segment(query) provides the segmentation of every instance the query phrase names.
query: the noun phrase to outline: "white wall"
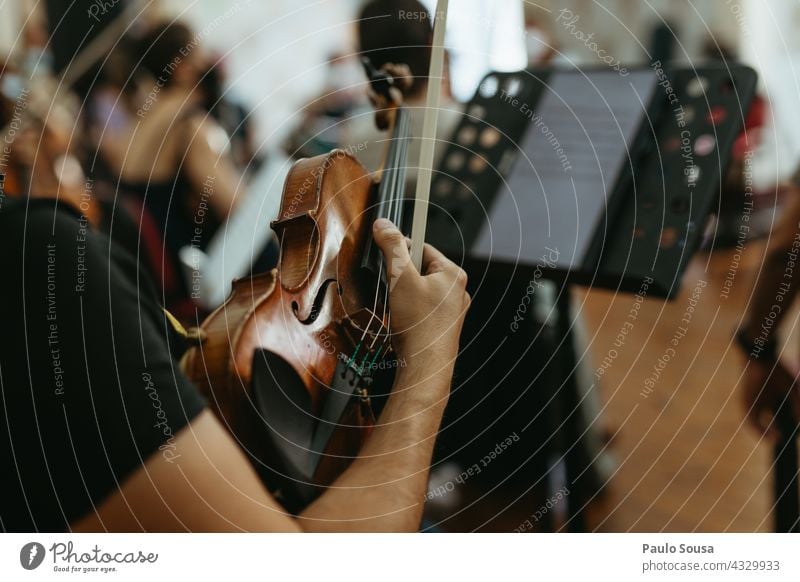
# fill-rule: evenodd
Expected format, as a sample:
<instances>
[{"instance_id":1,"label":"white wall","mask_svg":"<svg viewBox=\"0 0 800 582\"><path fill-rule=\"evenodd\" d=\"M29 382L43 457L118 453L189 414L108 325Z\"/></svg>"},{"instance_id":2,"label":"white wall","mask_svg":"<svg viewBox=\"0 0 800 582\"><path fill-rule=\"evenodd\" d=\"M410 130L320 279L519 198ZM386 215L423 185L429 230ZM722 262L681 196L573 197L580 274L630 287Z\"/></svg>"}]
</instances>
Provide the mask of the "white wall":
<instances>
[{"instance_id":1,"label":"white wall","mask_svg":"<svg viewBox=\"0 0 800 582\"><path fill-rule=\"evenodd\" d=\"M20 4L18 0L1 0L0 7L0 57L4 60L9 54L13 47L14 40L19 32L19 24L21 21L20 14Z\"/></svg>"},{"instance_id":2,"label":"white wall","mask_svg":"<svg viewBox=\"0 0 800 582\"><path fill-rule=\"evenodd\" d=\"M578 28L587 33L594 33L599 45L622 62L641 62L650 44L652 29L657 23L666 22L672 26L680 42L676 55L676 59L685 61L697 57L707 35L713 33L716 37L734 45L739 37L737 21L734 11L741 0L535 0L526 0L526 11L529 16L537 19L553 33L560 46L586 63L596 62L596 56L555 20L560 10L567 8L580 17Z\"/></svg>"},{"instance_id":3,"label":"white wall","mask_svg":"<svg viewBox=\"0 0 800 582\"><path fill-rule=\"evenodd\" d=\"M188 3L177 0L162 0L164 13L180 14L199 31L230 11L230 16L203 40L208 46L225 55L225 62L234 93L252 109L260 139L277 144L295 124L293 116L308 99L318 94L323 88L326 58L332 50L342 50L353 33L353 21L357 8L357 0L238 0L234 1L212 0L198 0Z\"/></svg>"}]
</instances>

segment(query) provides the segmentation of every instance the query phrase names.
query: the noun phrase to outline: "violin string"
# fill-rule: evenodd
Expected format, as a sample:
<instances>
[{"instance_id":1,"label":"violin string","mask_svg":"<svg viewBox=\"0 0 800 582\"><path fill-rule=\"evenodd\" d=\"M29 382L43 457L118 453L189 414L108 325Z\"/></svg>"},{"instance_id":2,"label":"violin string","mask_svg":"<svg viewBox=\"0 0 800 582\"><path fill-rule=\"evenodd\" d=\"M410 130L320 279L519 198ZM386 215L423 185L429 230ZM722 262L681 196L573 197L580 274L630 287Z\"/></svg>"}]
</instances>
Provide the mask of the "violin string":
<instances>
[{"instance_id":1,"label":"violin string","mask_svg":"<svg viewBox=\"0 0 800 582\"><path fill-rule=\"evenodd\" d=\"M370 366L373 367L375 363L379 358L382 359L386 357L391 349L391 345L387 336L382 343L375 352L375 355Z\"/></svg>"},{"instance_id":2,"label":"violin string","mask_svg":"<svg viewBox=\"0 0 800 582\"><path fill-rule=\"evenodd\" d=\"M398 148L396 139L392 138L387 155L387 160L384 167L380 189L380 198L382 201L387 199L387 193L392 193L389 197L389 203L390 207L385 218L391 218L394 214L393 210L395 186L396 184L395 180L397 165ZM375 294L372 312L375 318L377 316L377 311L380 295L381 283L383 278L382 273L384 266L384 259L382 254L379 255L377 275L378 281L375 287ZM364 330L362 337L362 341L366 338L372 319L370 321ZM384 311L385 309L385 300L384 302ZM393 133L397 133L396 129Z\"/></svg>"},{"instance_id":3,"label":"violin string","mask_svg":"<svg viewBox=\"0 0 800 582\"><path fill-rule=\"evenodd\" d=\"M404 193L401 188L405 183L405 175L407 160L407 137L410 124L410 119L404 110L398 108L395 128L382 177L380 196L382 201L388 200L388 204L382 205L382 211L387 215L380 217L387 218L398 226L402 216L402 208ZM382 334L383 338L376 351L371 363L375 363L390 341L390 328L391 314L388 310L388 302L390 287L390 274L384 274L385 260L381 253L379 257L378 281L375 287L375 295L370 318L362 334L361 339L355 352L348 361L349 367L359 357L360 349L369 334L373 321L377 320L380 327L373 337L359 371L363 374L363 367ZM383 311L380 318L377 314L377 305L382 294L383 296Z\"/></svg>"},{"instance_id":4,"label":"violin string","mask_svg":"<svg viewBox=\"0 0 800 582\"><path fill-rule=\"evenodd\" d=\"M400 226L404 196L405 175L408 156L408 142L407 138L410 126L410 118L405 110L399 107L396 110L395 123L379 190L380 205L379 214L386 214L381 218L389 218L395 225ZM384 273L385 261L382 252L378 257L378 281L375 287L375 295L370 316L355 350L348 359L347 366L351 369L359 357L360 351L373 325L373 321L377 320L379 327L367 349L363 361L356 371L363 375L364 368L371 351L375 350L371 365L375 363L386 347L385 356L391 348L386 346L390 343L391 313L388 308L390 285L390 274ZM382 292L383 298L383 314L379 317L377 313L378 302ZM374 348L380 337L384 336L377 349Z\"/></svg>"},{"instance_id":5,"label":"violin string","mask_svg":"<svg viewBox=\"0 0 800 582\"><path fill-rule=\"evenodd\" d=\"M379 354L385 350L382 357L386 357L391 349L391 342L392 314L390 310L387 316L387 309L389 302L389 290L387 287L386 292L386 298L384 302L384 311L382 319L386 321L386 332L382 343L375 357L376 361ZM405 175L407 171L408 161L408 147L403 147L401 153L398 165L398 177L404 187L405 185ZM402 205L406 194L403 190L400 195L396 197L396 202L394 210L394 219L396 224L402 219ZM411 118L404 111L401 121L403 125L403 130L400 135L407 136L411 123Z\"/></svg>"},{"instance_id":6,"label":"violin string","mask_svg":"<svg viewBox=\"0 0 800 582\"><path fill-rule=\"evenodd\" d=\"M372 319L377 317L377 308L378 294L376 290L375 300L373 307L370 311L372 315L365 328L362 335L361 340L362 341L365 339L372 321Z\"/></svg>"},{"instance_id":7,"label":"violin string","mask_svg":"<svg viewBox=\"0 0 800 582\"><path fill-rule=\"evenodd\" d=\"M402 147L398 147L398 156L394 170L395 178L395 184L394 195L392 198L392 221L399 226L399 223L402 217L402 206L404 198L404 193L405 177L408 155L407 140ZM390 277L386 277L384 283L384 297L383 312L381 320L386 322L386 333L373 361L377 360L378 356L390 340L391 332L391 313L388 309L390 287ZM397 113L400 117L400 131L398 132L403 140L407 136L410 124L410 119L404 110Z\"/></svg>"},{"instance_id":8,"label":"violin string","mask_svg":"<svg viewBox=\"0 0 800 582\"><path fill-rule=\"evenodd\" d=\"M402 208L404 197L405 175L408 156L408 150L406 137L408 133L410 121L408 116L404 110L398 111L400 129L398 133L401 137L397 140L405 140L401 147L398 143L397 152L397 156L393 170L393 192L391 208L390 212L392 221L399 226L402 216ZM390 278L386 277L384 281L384 299L382 319L386 321L387 315Z\"/></svg>"},{"instance_id":9,"label":"violin string","mask_svg":"<svg viewBox=\"0 0 800 582\"><path fill-rule=\"evenodd\" d=\"M398 135L404 135L407 131L406 116L402 114L402 110L398 108L396 112L395 124L387 157L387 161L381 186L381 199L385 201L388 197L388 207L382 207L387 216L379 216L383 218L387 218L396 224L398 217L397 208L398 176L398 168L403 148L399 147ZM374 311L377 311L378 300L383 289L383 309L382 320L386 317L388 294L388 275L383 273L385 265L384 256L380 254L378 263L377 282L375 289Z\"/></svg>"},{"instance_id":10,"label":"violin string","mask_svg":"<svg viewBox=\"0 0 800 582\"><path fill-rule=\"evenodd\" d=\"M383 171L381 177L381 183L379 191L379 195L378 218L389 218L389 216L380 216L384 206L379 204L387 199L387 193L393 192L393 177L395 173L396 141L397 126L395 122L392 132L394 135L390 138L390 142ZM384 256L379 252L377 274L378 280L375 286L375 295L373 307L373 311L377 312L377 307L380 294L382 276L382 272L384 268ZM390 205L392 201L390 198Z\"/></svg>"},{"instance_id":11,"label":"violin string","mask_svg":"<svg viewBox=\"0 0 800 582\"><path fill-rule=\"evenodd\" d=\"M360 351L373 320L377 317L374 311L370 310L370 319L365 327L364 332L354 351L349 358L346 366L353 369L361 374L363 367L363 362L360 370L353 367L353 364L358 358ZM365 357L368 357L372 346L367 349Z\"/></svg>"},{"instance_id":12,"label":"violin string","mask_svg":"<svg viewBox=\"0 0 800 582\"><path fill-rule=\"evenodd\" d=\"M380 326L379 330L375 333L371 343L370 342L369 350L373 349L375 344L377 340L380 336L382 332L384 326L382 321L378 320ZM376 315L376 319L378 319L377 317Z\"/></svg>"}]
</instances>

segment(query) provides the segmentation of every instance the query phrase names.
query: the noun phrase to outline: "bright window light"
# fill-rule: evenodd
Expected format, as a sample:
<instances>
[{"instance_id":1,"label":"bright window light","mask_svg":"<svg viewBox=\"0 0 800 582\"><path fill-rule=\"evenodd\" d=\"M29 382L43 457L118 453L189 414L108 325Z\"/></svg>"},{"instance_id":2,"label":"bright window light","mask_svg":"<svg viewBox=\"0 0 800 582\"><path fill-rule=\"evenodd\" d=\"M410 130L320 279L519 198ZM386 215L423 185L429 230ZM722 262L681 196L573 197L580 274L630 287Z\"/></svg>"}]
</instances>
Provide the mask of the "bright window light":
<instances>
[{"instance_id":1,"label":"bright window light","mask_svg":"<svg viewBox=\"0 0 800 582\"><path fill-rule=\"evenodd\" d=\"M450 52L452 88L455 98L465 101L471 98L483 76L490 71L514 71L522 69L527 65L523 0L450 0L446 46ZM432 14L436 11L437 0L420 0Z\"/></svg>"}]
</instances>

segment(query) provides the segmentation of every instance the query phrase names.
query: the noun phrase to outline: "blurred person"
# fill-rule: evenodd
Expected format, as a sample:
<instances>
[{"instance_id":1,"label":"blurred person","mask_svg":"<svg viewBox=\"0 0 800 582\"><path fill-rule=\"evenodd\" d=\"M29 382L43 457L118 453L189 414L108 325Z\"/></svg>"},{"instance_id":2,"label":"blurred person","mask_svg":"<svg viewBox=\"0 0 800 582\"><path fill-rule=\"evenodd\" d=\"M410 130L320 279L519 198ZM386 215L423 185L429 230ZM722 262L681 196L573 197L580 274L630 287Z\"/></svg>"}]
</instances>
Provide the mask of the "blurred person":
<instances>
[{"instance_id":1,"label":"blurred person","mask_svg":"<svg viewBox=\"0 0 800 582\"><path fill-rule=\"evenodd\" d=\"M92 150L89 154L91 172L93 179L107 183L115 188L117 170L111 168L109 160L118 160L124 158L124 149L129 130L135 118L136 108L136 87L134 73L136 66L136 43L128 34L118 40L105 59L102 67L95 69L92 85L87 95L82 119L91 142Z\"/></svg>"},{"instance_id":2,"label":"blurred person","mask_svg":"<svg viewBox=\"0 0 800 582\"><path fill-rule=\"evenodd\" d=\"M746 362L744 374L742 395L748 421L758 433L775 439L783 428L775 416L780 409L786 410L795 425L800 421L800 387L797 380L798 370L790 368L782 357L777 338L778 331L796 299L800 281L800 270L797 265L800 252L800 188L797 183L800 176L796 175L791 183L782 186L787 201L771 234L762 265L744 317L736 337Z\"/></svg>"},{"instance_id":3,"label":"blurred person","mask_svg":"<svg viewBox=\"0 0 800 582\"><path fill-rule=\"evenodd\" d=\"M108 235L112 233L116 244L135 254L138 243L138 229L126 213L119 211L113 200L101 195L95 181L85 173L74 144L81 142L82 129L73 116L70 123L70 108L51 95L43 94L42 84L34 84L32 88L25 87L23 78L9 68L0 72L0 108L3 118L8 120L4 129L4 139L0 163L3 197L24 201L42 199L60 202L78 214L84 230L92 230ZM54 110L60 113L50 115Z\"/></svg>"},{"instance_id":4,"label":"blurred person","mask_svg":"<svg viewBox=\"0 0 800 582\"><path fill-rule=\"evenodd\" d=\"M550 64L558 54L554 39L551 33L538 21L530 16L527 16L525 26L525 41L529 68L544 67Z\"/></svg>"},{"instance_id":5,"label":"blurred person","mask_svg":"<svg viewBox=\"0 0 800 582\"><path fill-rule=\"evenodd\" d=\"M349 118L355 109L366 107L363 95L367 82L363 68L356 54L334 53L327 61L326 77L323 91L307 103L302 109L302 121L291 133L284 148L287 154L295 158L312 157L326 152L341 145L347 137L342 135L343 121Z\"/></svg>"},{"instance_id":6,"label":"blurred person","mask_svg":"<svg viewBox=\"0 0 800 582\"><path fill-rule=\"evenodd\" d=\"M361 454L338 479L298 516L291 516L265 488L243 450L209 410L199 392L177 368L171 345L174 333L159 307L156 291L131 254L87 227L73 207L34 190L28 199L0 196L0 269L13 280L0 288L0 394L0 471L5 476L0 505L0 530L9 532L258 531L417 531L419 527L432 448L449 392L463 316L469 304L463 271L431 247L426 247L421 274L412 266L405 237L388 221L375 222L374 235L392 273L401 273L389 296L394 322L403 331L392 338L394 350L409 363L396 374L394 389ZM5 144L13 143L16 110L5 99L0 110L0 126Z\"/></svg>"},{"instance_id":7,"label":"blurred person","mask_svg":"<svg viewBox=\"0 0 800 582\"><path fill-rule=\"evenodd\" d=\"M252 119L244 106L231 96L225 87L226 82L224 69L220 58L211 58L205 67L205 71L200 77L199 82L203 97L203 108L210 113L213 118L230 138L230 149L232 159L237 168L251 172L256 171L260 164L255 143L255 137Z\"/></svg>"},{"instance_id":8,"label":"blurred person","mask_svg":"<svg viewBox=\"0 0 800 582\"><path fill-rule=\"evenodd\" d=\"M157 25L140 39L137 52L144 75L134 104L135 114L117 147L107 149L109 165L117 178L119 193L133 205L131 210L143 231L144 244L155 265L154 270L165 295L168 308L183 320L197 316L188 283L182 275L180 252L186 246L204 250L235 207L239 188L245 186L230 155L230 138L204 107L204 95L199 80L207 65L197 36L183 23L171 22Z\"/></svg>"},{"instance_id":9,"label":"blurred person","mask_svg":"<svg viewBox=\"0 0 800 582\"><path fill-rule=\"evenodd\" d=\"M374 238L397 281L388 297L398 333L392 337L393 348L408 364L397 373L393 391L361 453L335 483L297 516L289 514L262 484L246 454L207 407L201 395L179 369L175 358L179 337L160 307L156 290L131 253L86 224L83 193L77 197L52 160L63 152L64 142L30 111L27 90L11 91L16 85L10 73L0 76L1 181L0 202L0 269L10 280L0 288L0 465L4 480L0 506L0 532L253 531L416 531L419 527L432 448L448 396L463 317L469 303L464 272L429 245L425 249L421 273L412 266L406 239L395 226L386 220L374 223Z\"/></svg>"},{"instance_id":10,"label":"blurred person","mask_svg":"<svg viewBox=\"0 0 800 582\"><path fill-rule=\"evenodd\" d=\"M389 63L407 65L410 71L411 87L404 95L404 104L409 112L412 138L408 149L408 163L412 168L418 166L420 151L420 140L413 138L421 134L424 117L433 38L430 14L418 0L372 0L365 5L360 13L358 34L360 55L369 58L375 68L380 69ZM360 111L354 111L351 117L342 125L341 132L342 145L357 146L355 154L368 170L376 171L381 163L386 142L386 136L375 128L370 109L365 107ZM462 105L450 99L449 73L445 72L437 128L438 139L444 141L450 139L462 113ZM438 153L444 152L440 146Z\"/></svg>"},{"instance_id":11,"label":"blurred person","mask_svg":"<svg viewBox=\"0 0 800 582\"><path fill-rule=\"evenodd\" d=\"M79 141L80 133L73 122L69 123L71 107L64 100L46 92L42 84L27 85L25 77L7 66L0 73L0 108L7 123L4 129L4 138L0 168L4 180L4 194L15 198L36 197L62 200L77 210L81 211L94 227L101 229L107 226L106 217L90 189L86 188L86 179L81 165L73 151L72 142Z\"/></svg>"}]
</instances>

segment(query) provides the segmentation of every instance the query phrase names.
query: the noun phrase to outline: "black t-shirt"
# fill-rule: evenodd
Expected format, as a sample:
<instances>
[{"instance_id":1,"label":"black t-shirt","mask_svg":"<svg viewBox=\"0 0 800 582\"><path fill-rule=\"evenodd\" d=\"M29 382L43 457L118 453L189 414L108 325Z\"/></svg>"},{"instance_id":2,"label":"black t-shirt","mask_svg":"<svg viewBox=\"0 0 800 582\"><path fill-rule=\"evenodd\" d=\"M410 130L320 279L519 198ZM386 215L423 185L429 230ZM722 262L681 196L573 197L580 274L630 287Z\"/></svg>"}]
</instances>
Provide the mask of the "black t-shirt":
<instances>
[{"instance_id":1,"label":"black t-shirt","mask_svg":"<svg viewBox=\"0 0 800 582\"><path fill-rule=\"evenodd\" d=\"M153 290L138 270L134 258L101 235L93 233L84 219L52 202L7 200L0 199L0 436L0 531L60 531L101 503L153 454L162 454L169 462L179 462L180 452L175 445L175 435L204 409L202 397L176 366L170 350L170 326L156 302Z\"/></svg>"}]
</instances>

